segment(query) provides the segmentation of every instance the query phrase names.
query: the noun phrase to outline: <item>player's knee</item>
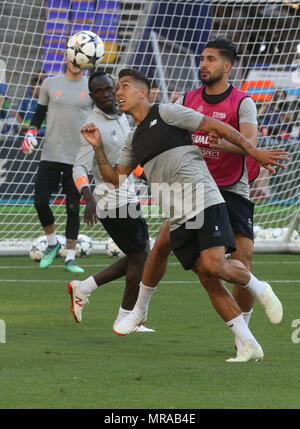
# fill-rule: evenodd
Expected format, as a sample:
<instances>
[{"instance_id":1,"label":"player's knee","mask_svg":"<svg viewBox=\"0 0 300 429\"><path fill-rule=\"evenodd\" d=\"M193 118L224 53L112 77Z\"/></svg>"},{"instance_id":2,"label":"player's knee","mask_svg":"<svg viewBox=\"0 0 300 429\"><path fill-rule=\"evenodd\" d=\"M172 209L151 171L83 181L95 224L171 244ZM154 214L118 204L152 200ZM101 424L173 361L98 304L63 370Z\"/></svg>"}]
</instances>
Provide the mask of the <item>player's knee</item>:
<instances>
[{"instance_id":1,"label":"player's knee","mask_svg":"<svg viewBox=\"0 0 300 429\"><path fill-rule=\"evenodd\" d=\"M209 257L211 258L206 258L202 263L202 272L204 276L208 278L213 277L221 278L222 277L225 270L225 265L224 261L219 258L213 257Z\"/></svg>"},{"instance_id":2,"label":"player's knee","mask_svg":"<svg viewBox=\"0 0 300 429\"><path fill-rule=\"evenodd\" d=\"M128 253L127 255L128 257L132 262L133 263L138 266L143 266L145 263L150 251L149 246L144 247L146 248L140 250L140 251Z\"/></svg>"},{"instance_id":3,"label":"player's knee","mask_svg":"<svg viewBox=\"0 0 300 429\"><path fill-rule=\"evenodd\" d=\"M79 216L79 205L80 204L70 203L66 205L66 211L69 217L70 216Z\"/></svg>"},{"instance_id":4,"label":"player's knee","mask_svg":"<svg viewBox=\"0 0 300 429\"><path fill-rule=\"evenodd\" d=\"M44 212L48 210L49 208L49 204L48 200L43 199L39 198L36 198L34 201L34 206L38 213L39 212Z\"/></svg>"},{"instance_id":5,"label":"player's knee","mask_svg":"<svg viewBox=\"0 0 300 429\"><path fill-rule=\"evenodd\" d=\"M153 250L153 251L157 252L162 255L167 256L170 254L171 250L171 244L169 226L167 222L164 222L161 227L160 231L154 245Z\"/></svg>"},{"instance_id":6,"label":"player's knee","mask_svg":"<svg viewBox=\"0 0 300 429\"><path fill-rule=\"evenodd\" d=\"M231 257L233 260L237 260L241 262L245 265L248 270L251 270L252 266L252 255L246 255L239 252L235 252Z\"/></svg>"},{"instance_id":7,"label":"player's knee","mask_svg":"<svg viewBox=\"0 0 300 429\"><path fill-rule=\"evenodd\" d=\"M44 226L48 226L53 224L54 222L54 216L50 207L48 201L40 199L35 199L34 204L39 219L43 227Z\"/></svg>"},{"instance_id":8,"label":"player's knee","mask_svg":"<svg viewBox=\"0 0 300 429\"><path fill-rule=\"evenodd\" d=\"M154 251L160 253L158 254L164 255L166 256L170 254L171 250L171 243L169 237L165 236L163 237L158 237L154 245Z\"/></svg>"}]
</instances>

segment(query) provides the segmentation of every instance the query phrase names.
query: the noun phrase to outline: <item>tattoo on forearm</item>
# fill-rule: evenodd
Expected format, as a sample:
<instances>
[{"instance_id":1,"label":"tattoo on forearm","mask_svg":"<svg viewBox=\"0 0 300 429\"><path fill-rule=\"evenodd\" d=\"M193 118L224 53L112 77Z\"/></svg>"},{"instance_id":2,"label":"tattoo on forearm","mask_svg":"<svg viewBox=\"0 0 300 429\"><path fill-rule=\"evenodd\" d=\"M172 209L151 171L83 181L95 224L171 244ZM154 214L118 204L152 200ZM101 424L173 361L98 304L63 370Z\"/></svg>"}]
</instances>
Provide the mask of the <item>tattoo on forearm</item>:
<instances>
[{"instance_id":1,"label":"tattoo on forearm","mask_svg":"<svg viewBox=\"0 0 300 429\"><path fill-rule=\"evenodd\" d=\"M224 128L224 123L221 130L220 121L211 118L206 116L204 116L202 120L198 129L208 132L215 132L221 136L226 140L240 148L246 152L253 147L239 132L229 125L227 124L225 131Z\"/></svg>"},{"instance_id":2,"label":"tattoo on forearm","mask_svg":"<svg viewBox=\"0 0 300 429\"><path fill-rule=\"evenodd\" d=\"M95 153L96 160L101 174L103 178L106 182L115 183L116 177L114 169L109 162L103 150L102 149L100 150L96 150Z\"/></svg>"},{"instance_id":3,"label":"tattoo on forearm","mask_svg":"<svg viewBox=\"0 0 300 429\"><path fill-rule=\"evenodd\" d=\"M233 129L229 129L228 133L229 135L229 139L230 141L234 141L236 144L238 146L243 149L248 149L252 148L252 145L241 135L235 130Z\"/></svg>"},{"instance_id":4,"label":"tattoo on forearm","mask_svg":"<svg viewBox=\"0 0 300 429\"><path fill-rule=\"evenodd\" d=\"M104 165L108 164L107 160L102 158L101 160L101 157L98 161L98 164L103 165Z\"/></svg>"}]
</instances>

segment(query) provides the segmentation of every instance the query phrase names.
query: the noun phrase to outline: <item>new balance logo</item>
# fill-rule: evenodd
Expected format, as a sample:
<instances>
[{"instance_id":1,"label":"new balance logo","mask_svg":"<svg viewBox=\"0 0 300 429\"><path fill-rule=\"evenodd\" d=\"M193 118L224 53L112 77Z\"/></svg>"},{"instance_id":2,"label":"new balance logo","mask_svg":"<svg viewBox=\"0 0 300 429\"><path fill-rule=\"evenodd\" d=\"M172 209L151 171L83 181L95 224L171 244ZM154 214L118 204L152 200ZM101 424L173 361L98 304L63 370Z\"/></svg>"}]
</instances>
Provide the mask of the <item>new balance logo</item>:
<instances>
[{"instance_id":1,"label":"new balance logo","mask_svg":"<svg viewBox=\"0 0 300 429\"><path fill-rule=\"evenodd\" d=\"M82 299L76 296L75 297L75 304L81 306L82 306Z\"/></svg>"},{"instance_id":2,"label":"new balance logo","mask_svg":"<svg viewBox=\"0 0 300 429\"><path fill-rule=\"evenodd\" d=\"M217 237L221 236L221 231L220 231L218 226L214 226L214 230L212 235L213 237Z\"/></svg>"},{"instance_id":3,"label":"new balance logo","mask_svg":"<svg viewBox=\"0 0 300 429\"><path fill-rule=\"evenodd\" d=\"M154 119L154 120L150 122L150 128L155 125L157 124L157 119Z\"/></svg>"}]
</instances>

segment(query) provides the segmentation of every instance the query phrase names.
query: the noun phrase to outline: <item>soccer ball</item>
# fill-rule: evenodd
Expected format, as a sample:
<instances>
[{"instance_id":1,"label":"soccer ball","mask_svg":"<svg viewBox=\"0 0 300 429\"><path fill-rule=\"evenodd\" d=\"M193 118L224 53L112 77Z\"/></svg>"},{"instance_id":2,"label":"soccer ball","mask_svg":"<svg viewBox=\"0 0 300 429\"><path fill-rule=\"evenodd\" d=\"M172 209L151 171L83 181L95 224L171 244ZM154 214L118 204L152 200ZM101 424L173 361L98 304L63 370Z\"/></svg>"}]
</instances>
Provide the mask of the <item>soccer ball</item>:
<instances>
[{"instance_id":1,"label":"soccer ball","mask_svg":"<svg viewBox=\"0 0 300 429\"><path fill-rule=\"evenodd\" d=\"M68 41L66 54L71 63L76 66L83 70L92 69L100 64L104 57L105 52L103 40L96 34L90 31L81 31L71 36Z\"/></svg>"},{"instance_id":2,"label":"soccer ball","mask_svg":"<svg viewBox=\"0 0 300 429\"><path fill-rule=\"evenodd\" d=\"M294 230L291 236L291 241L298 241L299 239L299 234L297 230Z\"/></svg>"},{"instance_id":3,"label":"soccer ball","mask_svg":"<svg viewBox=\"0 0 300 429\"><path fill-rule=\"evenodd\" d=\"M273 228L268 228L264 230L263 237L264 240L272 240L274 237L274 232Z\"/></svg>"},{"instance_id":4,"label":"soccer ball","mask_svg":"<svg viewBox=\"0 0 300 429\"><path fill-rule=\"evenodd\" d=\"M124 256L124 253L122 251L116 244L113 240L112 238L108 238L108 239L106 242L105 249L107 256L112 257L119 257Z\"/></svg>"},{"instance_id":5,"label":"soccer ball","mask_svg":"<svg viewBox=\"0 0 300 429\"><path fill-rule=\"evenodd\" d=\"M32 242L29 253L30 258L34 261L39 262L42 258L48 246L47 236L40 236Z\"/></svg>"},{"instance_id":6,"label":"soccer ball","mask_svg":"<svg viewBox=\"0 0 300 429\"><path fill-rule=\"evenodd\" d=\"M253 228L254 238L258 238L257 237L259 238L259 233L264 229L261 226L257 225L256 224Z\"/></svg>"},{"instance_id":7,"label":"soccer ball","mask_svg":"<svg viewBox=\"0 0 300 429\"><path fill-rule=\"evenodd\" d=\"M91 254L93 247L93 243L91 239L91 238L84 234L79 234L77 240L75 251L76 256L82 257L84 256L88 256Z\"/></svg>"},{"instance_id":8,"label":"soccer ball","mask_svg":"<svg viewBox=\"0 0 300 429\"><path fill-rule=\"evenodd\" d=\"M255 241L262 241L266 239L266 230L261 227L258 227L260 228L255 231L254 230Z\"/></svg>"}]
</instances>

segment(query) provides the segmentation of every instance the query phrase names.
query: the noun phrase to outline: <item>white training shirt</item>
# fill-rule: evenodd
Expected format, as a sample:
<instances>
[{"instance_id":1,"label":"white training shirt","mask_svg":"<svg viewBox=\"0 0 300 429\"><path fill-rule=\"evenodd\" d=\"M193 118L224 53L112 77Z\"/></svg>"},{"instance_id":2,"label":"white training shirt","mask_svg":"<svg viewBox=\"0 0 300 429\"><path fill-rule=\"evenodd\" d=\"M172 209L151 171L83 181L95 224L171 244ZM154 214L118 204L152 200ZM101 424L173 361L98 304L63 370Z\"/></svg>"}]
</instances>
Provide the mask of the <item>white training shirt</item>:
<instances>
[{"instance_id":1,"label":"white training shirt","mask_svg":"<svg viewBox=\"0 0 300 429\"><path fill-rule=\"evenodd\" d=\"M73 168L73 178L78 190L81 191L82 187L89 185L80 179L86 177L91 171L95 180L95 185L94 195L97 202L97 214L100 218L100 210L112 210L130 203L137 203L138 201L135 191L132 173L119 188L114 188L112 184L104 182L97 163L93 147L81 135L81 143ZM85 123L94 123L100 130L104 151L108 160L113 167L116 164L127 137L130 131L130 128L125 114L119 115L120 114L108 115L98 108L94 107L93 111L87 119Z\"/></svg>"}]
</instances>

